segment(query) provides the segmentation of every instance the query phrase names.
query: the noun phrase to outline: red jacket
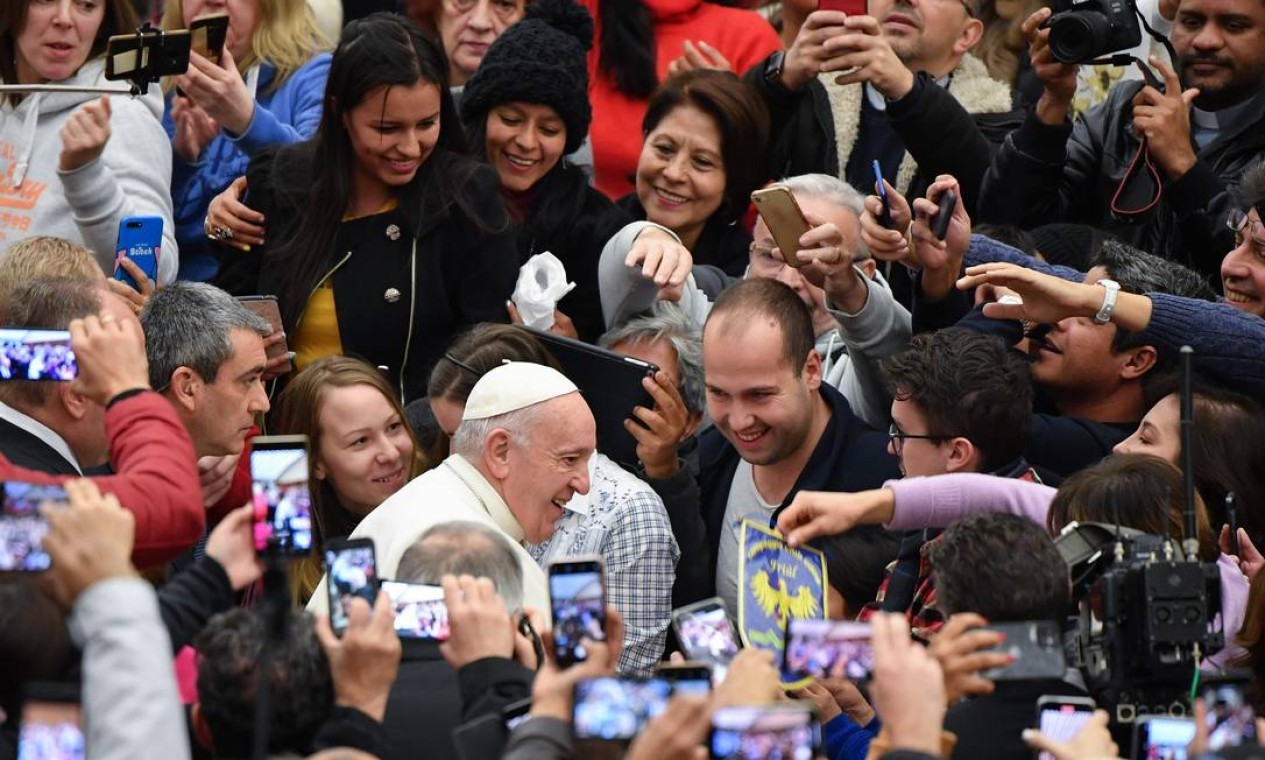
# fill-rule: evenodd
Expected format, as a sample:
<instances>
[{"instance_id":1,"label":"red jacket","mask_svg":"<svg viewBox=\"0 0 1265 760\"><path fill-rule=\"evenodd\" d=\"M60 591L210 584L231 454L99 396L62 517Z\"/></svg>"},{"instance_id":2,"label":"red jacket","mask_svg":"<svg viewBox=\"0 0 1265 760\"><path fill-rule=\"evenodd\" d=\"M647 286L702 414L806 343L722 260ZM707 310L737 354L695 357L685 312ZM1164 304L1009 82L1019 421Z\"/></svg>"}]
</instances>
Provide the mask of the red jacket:
<instances>
[{"instance_id":1,"label":"red jacket","mask_svg":"<svg viewBox=\"0 0 1265 760\"><path fill-rule=\"evenodd\" d=\"M186 430L167 400L153 392L145 392L116 403L106 412L105 423L110 445L110 460L117 474L91 478L103 493L112 493L135 517L135 541L132 559L138 568L144 569L164 564L195 544L205 530L205 518L193 446ZM44 484L61 484L77 476L52 475L15 466L0 454L0 481L16 480Z\"/></svg>"},{"instance_id":2,"label":"red jacket","mask_svg":"<svg viewBox=\"0 0 1265 760\"><path fill-rule=\"evenodd\" d=\"M656 70L660 82L666 79L669 65L683 54L685 41L705 41L721 52L739 76L783 46L772 25L754 11L722 6L699 0L641 0L651 13L655 40ZM627 178L635 172L643 141L641 127L649 101L631 98L617 89L613 75L599 71L600 42L595 42L588 55L589 95L593 113L590 129L595 171L595 187L614 200L635 190ZM599 12L600 0L583 0L595 21L597 41L601 35Z\"/></svg>"}]
</instances>

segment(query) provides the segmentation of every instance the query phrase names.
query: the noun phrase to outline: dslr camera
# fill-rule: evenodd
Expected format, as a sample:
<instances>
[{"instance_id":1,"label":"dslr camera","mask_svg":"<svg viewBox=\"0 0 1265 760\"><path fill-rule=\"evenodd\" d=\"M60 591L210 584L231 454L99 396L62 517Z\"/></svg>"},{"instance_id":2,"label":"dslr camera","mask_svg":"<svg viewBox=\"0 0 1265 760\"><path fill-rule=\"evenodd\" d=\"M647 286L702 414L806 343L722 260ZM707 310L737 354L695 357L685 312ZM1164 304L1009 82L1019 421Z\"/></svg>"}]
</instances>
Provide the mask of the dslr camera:
<instances>
[{"instance_id":1,"label":"dslr camera","mask_svg":"<svg viewBox=\"0 0 1265 760\"><path fill-rule=\"evenodd\" d=\"M1134 0L1055 0L1054 13L1046 23L1049 30L1048 44L1054 57L1061 62L1069 64L1080 64L1137 46L1141 41L1141 30Z\"/></svg>"}]
</instances>

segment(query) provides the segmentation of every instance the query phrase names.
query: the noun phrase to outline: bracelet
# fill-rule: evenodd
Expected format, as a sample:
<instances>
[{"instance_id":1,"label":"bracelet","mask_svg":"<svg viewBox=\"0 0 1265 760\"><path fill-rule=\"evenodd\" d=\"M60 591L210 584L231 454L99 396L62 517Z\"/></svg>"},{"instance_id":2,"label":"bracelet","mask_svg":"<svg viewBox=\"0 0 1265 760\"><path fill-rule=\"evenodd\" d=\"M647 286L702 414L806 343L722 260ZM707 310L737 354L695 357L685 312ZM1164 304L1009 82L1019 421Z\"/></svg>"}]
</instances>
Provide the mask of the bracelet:
<instances>
[{"instance_id":1,"label":"bracelet","mask_svg":"<svg viewBox=\"0 0 1265 760\"><path fill-rule=\"evenodd\" d=\"M121 402L150 390L148 387L137 387L121 392L109 400L106 405L106 409L108 410L117 404Z\"/></svg>"},{"instance_id":2,"label":"bracelet","mask_svg":"<svg viewBox=\"0 0 1265 760\"><path fill-rule=\"evenodd\" d=\"M1117 282L1109 279L1098 280L1096 284L1104 288L1104 295L1102 303L1098 311L1093 319L1095 324L1104 325L1110 322L1118 297L1120 286Z\"/></svg>"}]
</instances>

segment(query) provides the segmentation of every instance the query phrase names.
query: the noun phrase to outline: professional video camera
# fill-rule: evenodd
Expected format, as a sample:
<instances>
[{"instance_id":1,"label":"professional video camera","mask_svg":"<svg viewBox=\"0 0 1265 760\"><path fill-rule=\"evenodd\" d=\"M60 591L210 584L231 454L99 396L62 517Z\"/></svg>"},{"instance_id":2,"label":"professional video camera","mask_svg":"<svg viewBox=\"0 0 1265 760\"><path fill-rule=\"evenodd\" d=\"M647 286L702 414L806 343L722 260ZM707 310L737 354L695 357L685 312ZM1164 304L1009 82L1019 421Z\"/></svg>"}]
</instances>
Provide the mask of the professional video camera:
<instances>
[{"instance_id":1,"label":"professional video camera","mask_svg":"<svg viewBox=\"0 0 1265 760\"><path fill-rule=\"evenodd\" d=\"M1083 63L1137 46L1141 41L1141 30L1138 13L1134 0L1055 0L1053 16L1045 23L1049 30L1048 42L1052 54L1060 62L1072 64Z\"/></svg>"},{"instance_id":2,"label":"professional video camera","mask_svg":"<svg viewBox=\"0 0 1265 760\"><path fill-rule=\"evenodd\" d=\"M1131 723L1137 715L1155 713L1184 714L1189 704L1183 699L1200 660L1224 647L1224 634L1210 625L1220 612L1220 576L1217 564L1200 562L1197 556L1187 556L1176 542L1168 538L1144 534L1137 530L1096 523L1069 524L1055 543L1070 569L1078 612L1071 661L1083 672L1090 691L1101 704L1113 708L1116 722Z\"/></svg>"}]
</instances>

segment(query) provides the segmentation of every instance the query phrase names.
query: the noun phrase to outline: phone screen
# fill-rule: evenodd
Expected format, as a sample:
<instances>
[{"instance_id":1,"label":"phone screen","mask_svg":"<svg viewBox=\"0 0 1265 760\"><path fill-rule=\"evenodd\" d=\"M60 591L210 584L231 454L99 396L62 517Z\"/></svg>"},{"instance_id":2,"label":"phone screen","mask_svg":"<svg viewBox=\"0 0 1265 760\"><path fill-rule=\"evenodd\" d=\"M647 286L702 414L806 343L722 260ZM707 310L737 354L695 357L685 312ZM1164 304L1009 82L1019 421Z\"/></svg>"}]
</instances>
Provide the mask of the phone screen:
<instances>
[{"instance_id":1,"label":"phone screen","mask_svg":"<svg viewBox=\"0 0 1265 760\"><path fill-rule=\"evenodd\" d=\"M717 681L723 680L728 665L740 650L730 621L722 602L716 599L673 611L673 619L679 645L687 659L712 664L714 677Z\"/></svg>"},{"instance_id":2,"label":"phone screen","mask_svg":"<svg viewBox=\"0 0 1265 760\"><path fill-rule=\"evenodd\" d=\"M1258 740L1255 725L1255 713L1251 705L1245 698L1240 684L1222 683L1206 685L1202 695L1207 711L1207 726L1209 730L1208 750L1213 751L1244 745L1255 745Z\"/></svg>"},{"instance_id":3,"label":"phone screen","mask_svg":"<svg viewBox=\"0 0 1265 760\"><path fill-rule=\"evenodd\" d=\"M46 570L51 566L51 559L41 545L48 530L47 520L38 512L42 503L51 502L63 505L67 502L66 492L60 487L51 485L38 485L16 481L10 481L3 484L2 505L0 509L0 571L19 571L36 572Z\"/></svg>"},{"instance_id":4,"label":"phone screen","mask_svg":"<svg viewBox=\"0 0 1265 760\"><path fill-rule=\"evenodd\" d=\"M0 329L0 380L59 381L73 381L78 375L77 362L70 344L70 335L68 331L15 328Z\"/></svg>"},{"instance_id":5,"label":"phone screen","mask_svg":"<svg viewBox=\"0 0 1265 760\"><path fill-rule=\"evenodd\" d=\"M344 632L348 624L348 605L353 598L360 597L372 607L376 601L377 579L376 560L374 546L371 539L354 539L346 541L333 541L325 547L325 560L329 598L330 627L337 633Z\"/></svg>"},{"instance_id":6,"label":"phone screen","mask_svg":"<svg viewBox=\"0 0 1265 760\"><path fill-rule=\"evenodd\" d=\"M810 678L845 678L854 682L868 680L874 667L871 628L868 623L849 621L791 619L789 623L787 641L783 653L783 679L788 682Z\"/></svg>"},{"instance_id":7,"label":"phone screen","mask_svg":"<svg viewBox=\"0 0 1265 760\"><path fill-rule=\"evenodd\" d=\"M81 705L75 702L49 701L32 700L25 703L23 707L18 741L17 760L83 760L85 753Z\"/></svg>"},{"instance_id":8,"label":"phone screen","mask_svg":"<svg viewBox=\"0 0 1265 760\"><path fill-rule=\"evenodd\" d=\"M1139 739L1137 743L1145 760L1187 760L1187 748L1195 735L1195 725L1193 719L1162 717L1156 716L1139 723Z\"/></svg>"},{"instance_id":9,"label":"phone screen","mask_svg":"<svg viewBox=\"0 0 1265 760\"><path fill-rule=\"evenodd\" d=\"M599 641L605 641L605 597L600 563L592 561L562 562L549 565L550 594L553 617L552 633L555 647L555 659L561 668L587 660L587 653L582 643L583 638Z\"/></svg>"},{"instance_id":10,"label":"phone screen","mask_svg":"<svg viewBox=\"0 0 1265 760\"><path fill-rule=\"evenodd\" d=\"M603 677L580 681L576 686L573 714L575 738L608 741L627 741L635 738L647 722L662 713L672 692L672 684L661 678L643 680Z\"/></svg>"},{"instance_id":11,"label":"phone screen","mask_svg":"<svg viewBox=\"0 0 1265 760\"><path fill-rule=\"evenodd\" d=\"M711 739L711 757L724 759L759 760L775 757L791 760L811 760L820 739L819 726L811 710L795 707L724 707L714 712Z\"/></svg>"},{"instance_id":12,"label":"phone screen","mask_svg":"<svg viewBox=\"0 0 1265 760\"><path fill-rule=\"evenodd\" d=\"M1091 704L1046 702L1039 711L1039 730L1048 737L1059 742L1069 742L1092 717L1094 708ZM1038 760L1054 760L1054 756L1043 750L1038 756Z\"/></svg>"},{"instance_id":13,"label":"phone screen","mask_svg":"<svg viewBox=\"0 0 1265 760\"><path fill-rule=\"evenodd\" d=\"M984 671L981 675L991 680L1031 680L1048 678L1059 679L1065 675L1066 661L1061 630L1058 624L1050 621L1029 621L1025 622L1000 623L988 626L988 630L1000 632L1005 636L1004 641L993 650L1009 654L1015 659L1012 664Z\"/></svg>"},{"instance_id":14,"label":"phone screen","mask_svg":"<svg viewBox=\"0 0 1265 760\"><path fill-rule=\"evenodd\" d=\"M265 437L256 437L252 443L250 462L252 477L252 500L255 512L255 541L257 550L284 556L305 556L312 548L312 529L311 498L308 485L308 454L305 441L274 442Z\"/></svg>"},{"instance_id":15,"label":"phone screen","mask_svg":"<svg viewBox=\"0 0 1265 760\"><path fill-rule=\"evenodd\" d=\"M383 581L381 586L391 600L394 613L394 628L400 638L440 641L446 640L449 635L448 617L442 586L406 583L393 581Z\"/></svg>"}]
</instances>

